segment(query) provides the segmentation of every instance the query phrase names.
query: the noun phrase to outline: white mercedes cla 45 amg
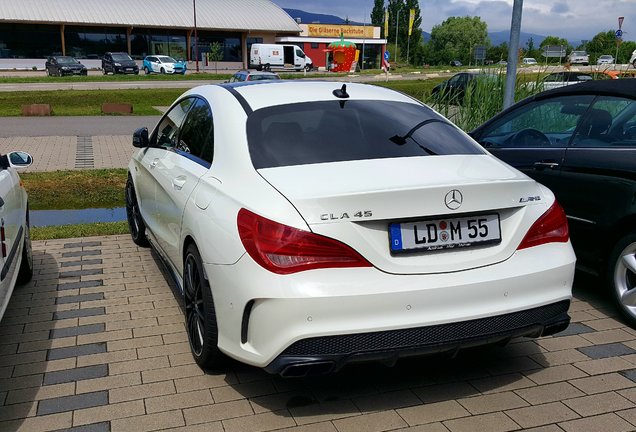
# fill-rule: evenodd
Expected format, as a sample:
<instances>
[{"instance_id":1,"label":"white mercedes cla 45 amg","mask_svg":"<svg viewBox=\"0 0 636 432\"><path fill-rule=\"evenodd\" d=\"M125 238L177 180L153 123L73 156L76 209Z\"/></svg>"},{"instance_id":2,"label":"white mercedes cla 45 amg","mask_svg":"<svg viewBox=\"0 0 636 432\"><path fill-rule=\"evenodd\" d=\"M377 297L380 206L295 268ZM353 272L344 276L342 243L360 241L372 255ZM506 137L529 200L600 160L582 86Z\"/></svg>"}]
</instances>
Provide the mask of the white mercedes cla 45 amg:
<instances>
[{"instance_id":1,"label":"white mercedes cla 45 amg","mask_svg":"<svg viewBox=\"0 0 636 432\"><path fill-rule=\"evenodd\" d=\"M399 357L456 350L475 345L502 342L521 336L537 337L555 333L567 327L575 260L569 239L566 216L549 190L489 154L449 121L422 103L394 91L369 85L316 82L265 82L198 86L180 96L150 134L145 127L134 132L133 145L140 148L130 162L126 194L128 219L133 240L140 245L151 244L162 258L183 296L186 328L194 358L202 368L217 368L225 355L287 377L337 370L347 363L372 360L394 363Z\"/></svg>"}]
</instances>

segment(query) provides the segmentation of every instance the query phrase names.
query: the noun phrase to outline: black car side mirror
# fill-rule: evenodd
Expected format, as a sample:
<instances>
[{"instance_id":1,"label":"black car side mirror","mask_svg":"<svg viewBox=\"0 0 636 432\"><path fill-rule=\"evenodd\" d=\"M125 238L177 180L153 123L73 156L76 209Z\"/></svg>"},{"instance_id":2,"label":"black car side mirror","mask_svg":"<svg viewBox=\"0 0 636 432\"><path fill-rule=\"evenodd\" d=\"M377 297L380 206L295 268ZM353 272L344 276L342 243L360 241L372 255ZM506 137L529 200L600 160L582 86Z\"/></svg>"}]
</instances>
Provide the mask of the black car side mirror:
<instances>
[{"instance_id":1,"label":"black car side mirror","mask_svg":"<svg viewBox=\"0 0 636 432\"><path fill-rule=\"evenodd\" d=\"M134 131L133 136L132 142L134 147L140 148L149 147L149 142L148 127L143 127Z\"/></svg>"}]
</instances>

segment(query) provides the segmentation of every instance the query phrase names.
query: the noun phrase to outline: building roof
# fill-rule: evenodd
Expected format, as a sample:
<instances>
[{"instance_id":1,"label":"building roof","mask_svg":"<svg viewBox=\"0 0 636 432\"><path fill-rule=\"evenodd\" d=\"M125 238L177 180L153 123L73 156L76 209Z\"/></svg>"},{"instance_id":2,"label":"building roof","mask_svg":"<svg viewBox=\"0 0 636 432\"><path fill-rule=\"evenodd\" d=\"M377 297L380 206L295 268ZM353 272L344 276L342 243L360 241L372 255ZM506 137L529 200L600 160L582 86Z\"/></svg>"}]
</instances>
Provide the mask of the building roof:
<instances>
[{"instance_id":1,"label":"building roof","mask_svg":"<svg viewBox=\"0 0 636 432\"><path fill-rule=\"evenodd\" d=\"M97 25L143 27L194 28L193 5L196 1L196 12L197 28L220 30L241 30L287 32L300 33L298 25L286 12L269 0L87 0L1 0L0 5L0 22L84 25Z\"/></svg>"}]
</instances>

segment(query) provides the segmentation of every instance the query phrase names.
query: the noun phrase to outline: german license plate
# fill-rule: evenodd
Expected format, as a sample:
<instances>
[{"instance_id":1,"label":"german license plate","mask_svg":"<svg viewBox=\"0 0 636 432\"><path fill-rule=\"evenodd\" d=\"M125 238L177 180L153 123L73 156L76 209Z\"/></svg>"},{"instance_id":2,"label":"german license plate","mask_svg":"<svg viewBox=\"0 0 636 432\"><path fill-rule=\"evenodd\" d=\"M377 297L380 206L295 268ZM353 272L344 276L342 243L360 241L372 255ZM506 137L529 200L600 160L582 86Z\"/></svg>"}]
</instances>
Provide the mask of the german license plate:
<instances>
[{"instance_id":1,"label":"german license plate","mask_svg":"<svg viewBox=\"0 0 636 432\"><path fill-rule=\"evenodd\" d=\"M454 218L434 219L410 222L394 223L389 223L390 243L390 249L392 253L436 251L437 250L465 248L490 244L496 244L501 242L500 220L498 214L483 214L478 215Z\"/></svg>"}]
</instances>

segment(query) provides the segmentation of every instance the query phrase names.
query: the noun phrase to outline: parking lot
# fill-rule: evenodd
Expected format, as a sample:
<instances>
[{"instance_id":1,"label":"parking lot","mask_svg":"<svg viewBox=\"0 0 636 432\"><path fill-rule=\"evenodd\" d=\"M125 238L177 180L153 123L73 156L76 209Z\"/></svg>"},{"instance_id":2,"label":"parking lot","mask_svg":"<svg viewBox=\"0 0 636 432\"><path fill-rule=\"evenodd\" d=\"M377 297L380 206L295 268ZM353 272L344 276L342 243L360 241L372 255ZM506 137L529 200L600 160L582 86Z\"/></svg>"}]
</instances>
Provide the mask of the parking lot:
<instances>
[{"instance_id":1,"label":"parking lot","mask_svg":"<svg viewBox=\"0 0 636 432\"><path fill-rule=\"evenodd\" d=\"M377 364L354 365L327 377L284 379L232 361L221 371L204 372L195 365L190 353L180 305L155 255L150 250L136 247L127 235L34 242L35 277L28 285L17 288L0 326L0 431L26 430L119 431L177 430L198 431L250 431L293 430L307 432L411 430L416 432L538 430L543 431L627 431L636 429L636 331L623 324L599 289L599 281L586 275L577 275L571 313L573 324L561 334L537 340L516 340L504 347L496 346L461 352L455 357L433 357L402 360L393 369ZM8 136L6 127L0 150L21 149L34 153L34 170L87 167L77 165L80 146L91 145L93 167L125 167L132 150L128 134L103 132L78 136Z\"/></svg>"}]
</instances>

